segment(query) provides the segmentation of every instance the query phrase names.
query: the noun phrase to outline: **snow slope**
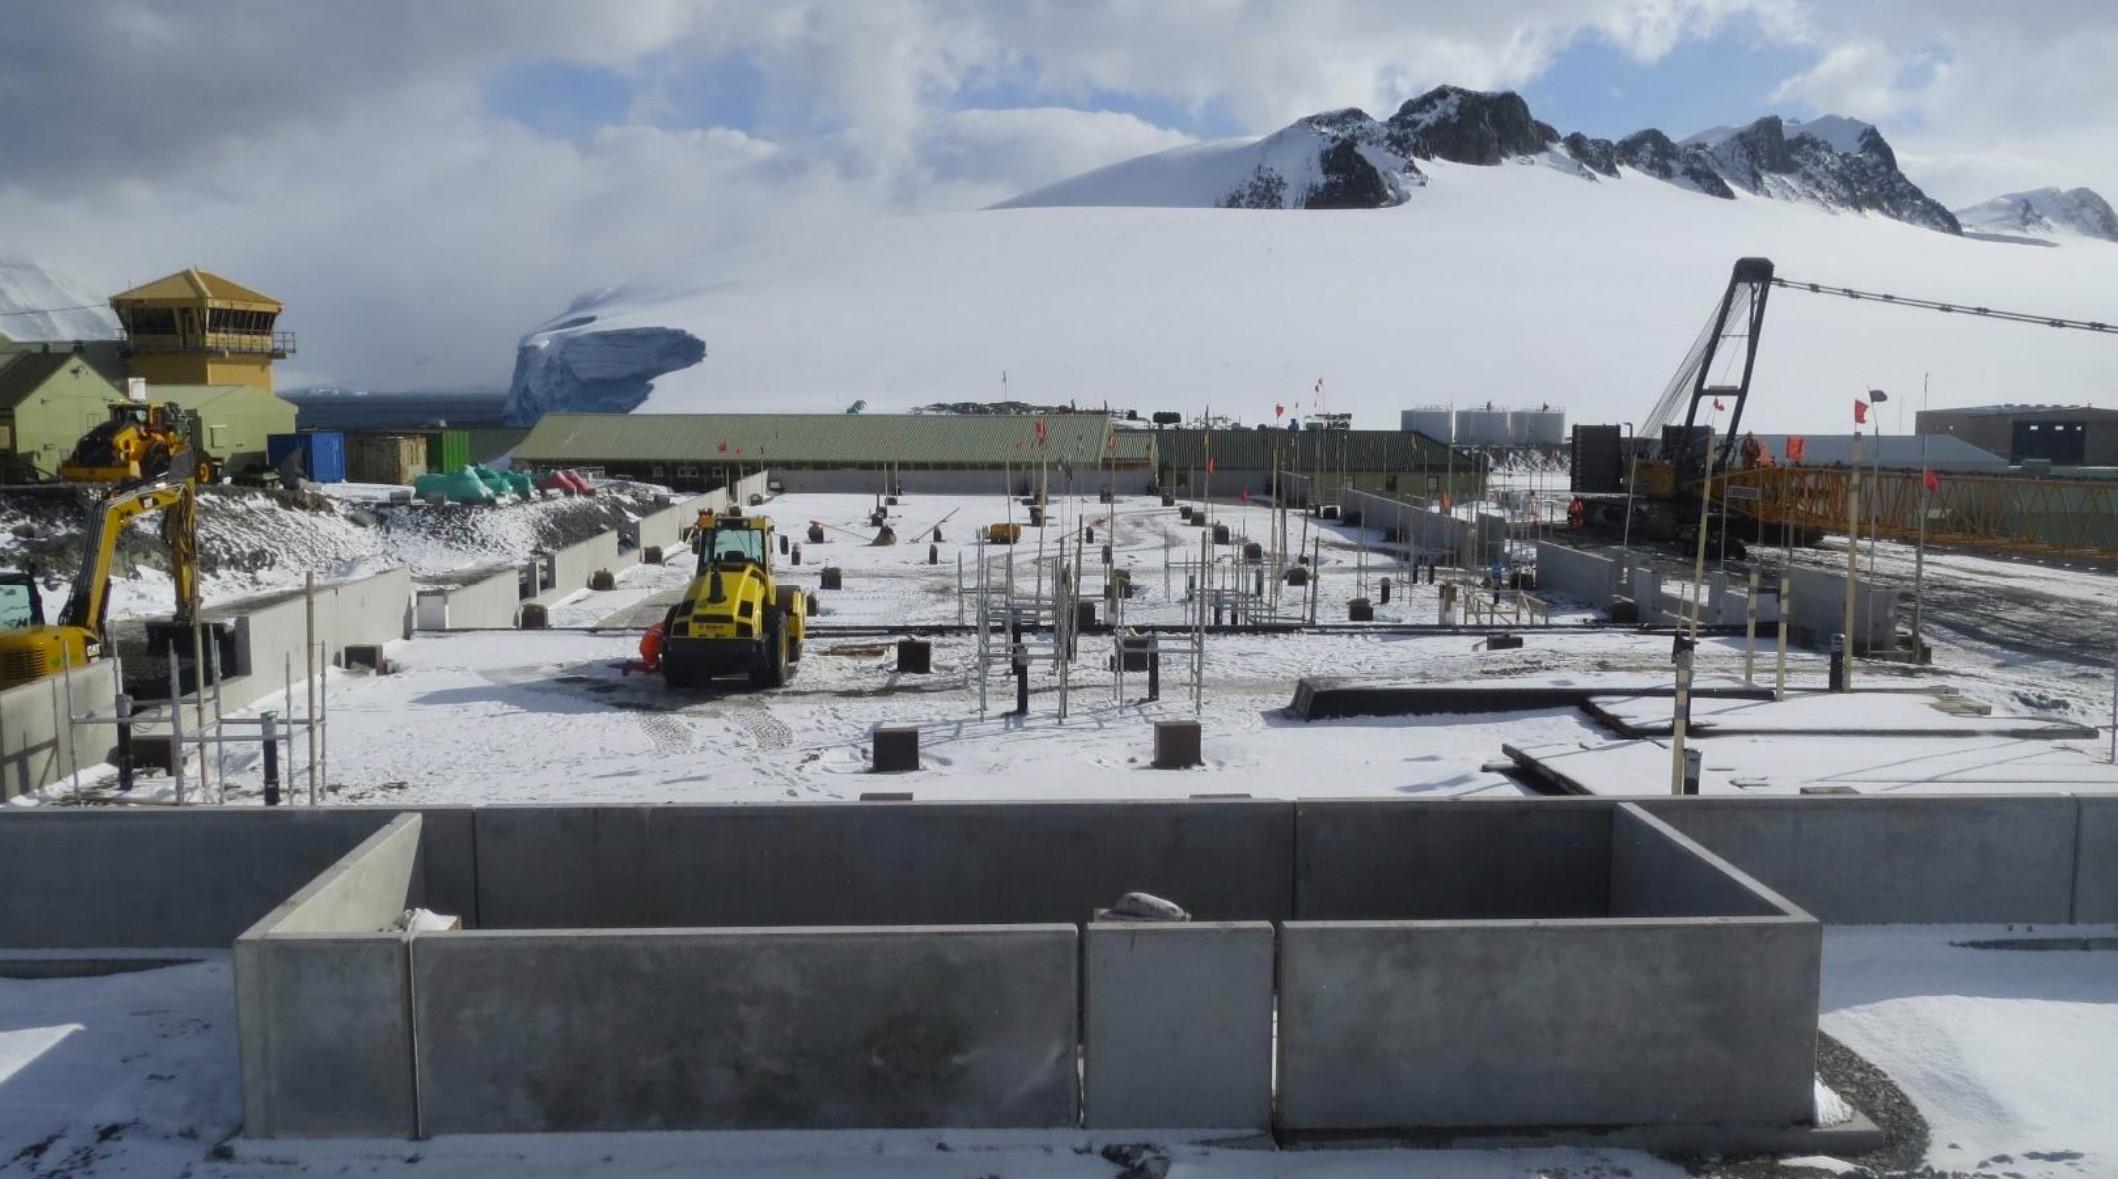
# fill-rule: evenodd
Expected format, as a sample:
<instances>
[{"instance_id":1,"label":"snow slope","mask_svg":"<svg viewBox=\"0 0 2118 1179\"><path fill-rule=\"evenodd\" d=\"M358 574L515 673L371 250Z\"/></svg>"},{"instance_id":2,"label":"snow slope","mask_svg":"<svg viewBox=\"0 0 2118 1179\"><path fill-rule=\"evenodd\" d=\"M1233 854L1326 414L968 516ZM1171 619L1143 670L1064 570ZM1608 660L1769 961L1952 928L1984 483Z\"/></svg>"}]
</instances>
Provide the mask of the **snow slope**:
<instances>
[{"instance_id":1,"label":"snow slope","mask_svg":"<svg viewBox=\"0 0 2118 1179\"><path fill-rule=\"evenodd\" d=\"M2000 233L2025 233L2048 237L2083 237L2118 243L2118 215L2099 193L2082 187L2066 190L2050 187L2003 195L1955 212L1965 228Z\"/></svg>"},{"instance_id":2,"label":"snow slope","mask_svg":"<svg viewBox=\"0 0 2118 1179\"><path fill-rule=\"evenodd\" d=\"M1423 161L1431 181L1396 208L1304 214L1192 208L1031 208L888 220L707 254L596 292L532 341L540 348L619 329L677 330L709 343L704 361L653 376L640 412L763 410L836 412L858 397L879 411L998 395L1004 370L1010 396L1039 401L1100 401L1147 410L1212 408L1261 420L1276 401L1304 400L1321 376L1333 409L1355 412L1357 427L1395 427L1400 408L1434 403L1555 403L1577 421L1635 420L1647 410L1707 318L1737 256L1771 256L1787 277L1966 303L2109 320L2118 302L2118 275L2090 250L2028 250L1934 232L1889 219L1752 196L1715 201L1633 171L1594 185L1542 165L1472 166ZM1748 422L1765 431L1821 432L1845 427L1854 390L1914 391L1931 372L1933 405L1990 403L2034 388L2041 400L2094 401L2110 397L2111 340L1779 291L1772 297Z\"/></svg>"},{"instance_id":3,"label":"snow slope","mask_svg":"<svg viewBox=\"0 0 2118 1179\"><path fill-rule=\"evenodd\" d=\"M106 301L67 284L30 259L0 257L0 337L23 342L56 342L114 340L120 336L119 323Z\"/></svg>"}]
</instances>

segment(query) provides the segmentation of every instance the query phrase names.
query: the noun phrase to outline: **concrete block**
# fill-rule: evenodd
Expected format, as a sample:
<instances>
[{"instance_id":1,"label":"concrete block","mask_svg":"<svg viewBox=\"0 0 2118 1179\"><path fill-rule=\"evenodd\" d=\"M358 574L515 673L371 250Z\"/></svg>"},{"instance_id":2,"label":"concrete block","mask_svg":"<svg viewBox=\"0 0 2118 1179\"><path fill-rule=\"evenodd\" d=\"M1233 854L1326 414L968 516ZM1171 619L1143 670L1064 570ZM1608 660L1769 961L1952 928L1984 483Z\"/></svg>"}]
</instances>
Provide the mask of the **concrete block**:
<instances>
[{"instance_id":1,"label":"concrete block","mask_svg":"<svg viewBox=\"0 0 2118 1179\"><path fill-rule=\"evenodd\" d=\"M2078 855L2073 922L2084 924L2118 922L2118 797L2083 795L2075 798L2078 808Z\"/></svg>"},{"instance_id":2,"label":"concrete block","mask_svg":"<svg viewBox=\"0 0 2118 1179\"><path fill-rule=\"evenodd\" d=\"M1198 721L1155 721L1153 767L1159 769L1181 769L1202 765L1202 749L1201 726Z\"/></svg>"},{"instance_id":3,"label":"concrete block","mask_svg":"<svg viewBox=\"0 0 2118 1179\"><path fill-rule=\"evenodd\" d=\"M1533 922L1291 922L1280 930L1279 1122L1287 1130L1381 1130L1486 1126L1553 1127L1725 1122L1784 1124L1811 1117L1821 929L1799 918Z\"/></svg>"},{"instance_id":4,"label":"concrete block","mask_svg":"<svg viewBox=\"0 0 2118 1179\"><path fill-rule=\"evenodd\" d=\"M1485 641L1485 647L1489 650L1506 650L1521 649L1525 643L1520 635L1506 634L1494 634L1488 636Z\"/></svg>"},{"instance_id":5,"label":"concrete block","mask_svg":"<svg viewBox=\"0 0 2118 1179\"><path fill-rule=\"evenodd\" d=\"M925 640L905 639L896 643L896 670L903 674L929 674L931 670L931 643Z\"/></svg>"},{"instance_id":6,"label":"concrete block","mask_svg":"<svg viewBox=\"0 0 2118 1179\"><path fill-rule=\"evenodd\" d=\"M1309 577L1309 572L1305 565L1299 564L1288 569L1285 574L1285 583L1290 586L1302 587L1308 585Z\"/></svg>"},{"instance_id":7,"label":"concrete block","mask_svg":"<svg viewBox=\"0 0 2118 1179\"><path fill-rule=\"evenodd\" d=\"M843 581L843 572L839 567L828 566L821 569L819 588L826 590L837 590L842 589Z\"/></svg>"},{"instance_id":8,"label":"concrete block","mask_svg":"<svg viewBox=\"0 0 2118 1179\"><path fill-rule=\"evenodd\" d=\"M518 625L520 629L546 629L549 625L549 614L546 606L532 602L526 602L521 605L518 616Z\"/></svg>"},{"instance_id":9,"label":"concrete block","mask_svg":"<svg viewBox=\"0 0 2118 1179\"><path fill-rule=\"evenodd\" d=\"M651 904L645 923L660 927L1078 922L1128 891L1144 891L1176 902L1202 920L1285 919L1292 914L1294 807L1271 799L1206 803L1161 801L1008 803L926 802L848 806L781 804L648 808L651 838L639 890ZM488 810L480 810L480 854L484 861ZM485 928L503 927L488 906L480 911ZM516 926L563 924L517 920Z\"/></svg>"},{"instance_id":10,"label":"concrete block","mask_svg":"<svg viewBox=\"0 0 2118 1179\"><path fill-rule=\"evenodd\" d=\"M1640 806L1825 922L1834 924L2064 922L2073 919L2078 806L2070 795L2019 796L1671 798L1640 802Z\"/></svg>"},{"instance_id":11,"label":"concrete block","mask_svg":"<svg viewBox=\"0 0 2118 1179\"><path fill-rule=\"evenodd\" d=\"M863 929L664 930L651 932L475 933L415 939L411 956L419 1092L425 1133L659 1130L1071 1127L1076 1123L1077 935L1072 925Z\"/></svg>"},{"instance_id":12,"label":"concrete block","mask_svg":"<svg viewBox=\"0 0 2118 1179\"><path fill-rule=\"evenodd\" d=\"M1368 622L1374 620L1374 606L1371 600L1363 597L1349 600L1348 607L1348 620L1354 622Z\"/></svg>"},{"instance_id":13,"label":"concrete block","mask_svg":"<svg viewBox=\"0 0 2118 1179\"><path fill-rule=\"evenodd\" d=\"M1295 890L1297 914L1303 920L1582 918L1608 914L1612 803L1598 798L1560 799L1454 799L1439 803L1369 799L1305 800L1298 803Z\"/></svg>"},{"instance_id":14,"label":"concrete block","mask_svg":"<svg viewBox=\"0 0 2118 1179\"><path fill-rule=\"evenodd\" d=\"M588 588L593 591L604 592L614 590L616 586L616 577L609 569L596 569L590 576L588 580Z\"/></svg>"},{"instance_id":15,"label":"concrete block","mask_svg":"<svg viewBox=\"0 0 2118 1179\"><path fill-rule=\"evenodd\" d=\"M1085 1124L1089 1129L1158 1128L1270 1129L1272 1104L1274 933L1269 922L1234 923L1097 923L1085 927Z\"/></svg>"},{"instance_id":16,"label":"concrete block","mask_svg":"<svg viewBox=\"0 0 2118 1179\"><path fill-rule=\"evenodd\" d=\"M1227 524L1215 523L1212 530L1212 540L1215 545L1226 545L1231 543L1231 533Z\"/></svg>"},{"instance_id":17,"label":"concrete block","mask_svg":"<svg viewBox=\"0 0 2118 1179\"><path fill-rule=\"evenodd\" d=\"M481 807L473 815L480 926L487 929L616 928L654 925L652 899L646 894L648 807Z\"/></svg>"},{"instance_id":18,"label":"concrete block","mask_svg":"<svg viewBox=\"0 0 2118 1179\"><path fill-rule=\"evenodd\" d=\"M872 770L879 773L916 771L920 769L919 742L919 728L916 724L915 725L878 726L873 732L872 745Z\"/></svg>"},{"instance_id":19,"label":"concrete block","mask_svg":"<svg viewBox=\"0 0 2118 1179\"><path fill-rule=\"evenodd\" d=\"M1097 625L1097 607L1094 601L1077 601L1075 605L1075 615L1074 624L1077 630L1091 629Z\"/></svg>"}]
</instances>

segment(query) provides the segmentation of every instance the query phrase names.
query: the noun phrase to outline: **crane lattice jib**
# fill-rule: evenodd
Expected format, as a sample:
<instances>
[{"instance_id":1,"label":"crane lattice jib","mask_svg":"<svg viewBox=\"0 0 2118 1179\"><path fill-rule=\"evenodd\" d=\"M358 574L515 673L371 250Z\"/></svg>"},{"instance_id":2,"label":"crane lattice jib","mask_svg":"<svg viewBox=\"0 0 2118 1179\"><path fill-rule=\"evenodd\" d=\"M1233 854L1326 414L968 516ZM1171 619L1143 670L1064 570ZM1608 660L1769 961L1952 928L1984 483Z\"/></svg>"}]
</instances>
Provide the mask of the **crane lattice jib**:
<instances>
[{"instance_id":1,"label":"crane lattice jib","mask_svg":"<svg viewBox=\"0 0 2118 1179\"><path fill-rule=\"evenodd\" d=\"M1774 287L1838 296L1858 301L1867 301L2003 321L2041 325L2061 329L2087 331L2106 334L2118 334L2118 326L2102 322L2041 315L1858 290L1778 277L1771 280Z\"/></svg>"}]
</instances>

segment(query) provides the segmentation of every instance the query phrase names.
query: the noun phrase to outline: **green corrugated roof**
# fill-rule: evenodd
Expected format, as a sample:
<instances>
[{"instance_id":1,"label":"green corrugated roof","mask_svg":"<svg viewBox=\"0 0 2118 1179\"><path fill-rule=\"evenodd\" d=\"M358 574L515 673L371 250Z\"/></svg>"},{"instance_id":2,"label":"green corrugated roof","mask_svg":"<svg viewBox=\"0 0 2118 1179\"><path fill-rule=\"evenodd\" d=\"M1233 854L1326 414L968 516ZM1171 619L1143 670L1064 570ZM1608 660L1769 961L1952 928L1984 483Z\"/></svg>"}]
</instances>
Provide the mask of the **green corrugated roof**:
<instances>
[{"instance_id":1,"label":"green corrugated roof","mask_svg":"<svg viewBox=\"0 0 2118 1179\"><path fill-rule=\"evenodd\" d=\"M1111 427L1102 415L991 415L671 414L555 414L545 416L514 451L517 461L567 465L625 461L693 462L745 461L854 465L879 463L992 465L1066 460L1085 465L1102 462ZM1149 451L1121 437L1119 458L1146 461ZM1038 423L1045 423L1046 435L1040 444Z\"/></svg>"},{"instance_id":2,"label":"green corrugated roof","mask_svg":"<svg viewBox=\"0 0 2118 1179\"><path fill-rule=\"evenodd\" d=\"M1232 470L1268 470L1276 453L1281 469L1307 470L1325 467L1353 471L1404 471L1442 468L1450 464L1449 447L1423 435L1398 431L1230 430L1167 429L1157 432L1161 465L1174 470L1205 469L1209 449L1217 468ZM1475 469L1483 462L1474 452L1458 451L1454 463L1460 468Z\"/></svg>"}]
</instances>

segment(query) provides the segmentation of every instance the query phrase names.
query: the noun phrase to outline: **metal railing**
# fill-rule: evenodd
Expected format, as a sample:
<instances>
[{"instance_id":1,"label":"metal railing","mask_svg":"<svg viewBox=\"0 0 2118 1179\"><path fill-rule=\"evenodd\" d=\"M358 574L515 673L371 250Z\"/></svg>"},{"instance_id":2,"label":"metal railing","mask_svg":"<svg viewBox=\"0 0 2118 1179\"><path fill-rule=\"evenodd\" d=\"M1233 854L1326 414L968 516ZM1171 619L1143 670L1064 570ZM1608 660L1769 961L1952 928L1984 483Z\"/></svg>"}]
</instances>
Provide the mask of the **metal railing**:
<instances>
[{"instance_id":1,"label":"metal railing","mask_svg":"<svg viewBox=\"0 0 2118 1179\"><path fill-rule=\"evenodd\" d=\"M284 357L296 354L296 336L292 331L270 332L207 332L203 337L162 334L144 335L126 335L123 348L130 353L183 353L204 351Z\"/></svg>"}]
</instances>

